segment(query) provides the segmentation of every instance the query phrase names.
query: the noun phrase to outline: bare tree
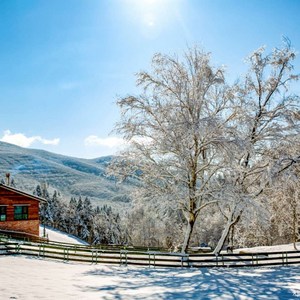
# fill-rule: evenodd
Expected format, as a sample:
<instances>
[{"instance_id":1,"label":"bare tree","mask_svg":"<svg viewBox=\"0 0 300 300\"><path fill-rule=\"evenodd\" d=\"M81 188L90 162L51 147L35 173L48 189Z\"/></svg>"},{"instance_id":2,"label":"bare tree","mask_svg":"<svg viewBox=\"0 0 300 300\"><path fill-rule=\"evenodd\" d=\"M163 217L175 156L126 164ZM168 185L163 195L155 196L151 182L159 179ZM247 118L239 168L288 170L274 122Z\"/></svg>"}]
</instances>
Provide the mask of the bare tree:
<instances>
[{"instance_id":1,"label":"bare tree","mask_svg":"<svg viewBox=\"0 0 300 300\"><path fill-rule=\"evenodd\" d=\"M277 193L272 195L273 196L271 206L272 204L273 212L272 216L275 222L280 226L279 231L285 235L285 242L289 242L292 241L295 250L298 250L296 246L296 242L299 241L300 234L299 233L300 209L300 194L299 179L297 176L293 176L285 176L284 180L280 180L277 184L280 184L280 188L276 189Z\"/></svg>"},{"instance_id":2,"label":"bare tree","mask_svg":"<svg viewBox=\"0 0 300 300\"><path fill-rule=\"evenodd\" d=\"M230 189L230 194L225 191L224 200L220 208L227 221L221 238L214 251L215 255L220 252L232 227L238 222L244 212L248 209L252 210L259 207L256 200L263 195L265 188L270 186L271 173L277 173L289 168L288 164L281 168L274 168L281 158L276 153L276 145L284 140L288 144L288 140L299 132L299 97L289 93L289 84L293 81L298 80L299 76L292 73L293 69L292 62L295 58L295 51L290 47L290 43L286 40L282 49L275 48L268 56L264 54L265 49L261 48L252 53L249 57L250 69L244 81L236 84L235 105L239 106L240 110L235 119L236 136L239 141L237 149L233 149L227 171L223 173L225 184L225 189ZM233 196L228 199L228 194Z\"/></svg>"},{"instance_id":3,"label":"bare tree","mask_svg":"<svg viewBox=\"0 0 300 300\"><path fill-rule=\"evenodd\" d=\"M138 177L142 184L139 188L139 198L149 203L167 219L171 219L174 211L181 211L186 228L181 252L186 252L189 245L195 223L204 207L216 202L226 222L223 233L214 253L220 252L230 232L245 213L262 210L260 199L271 182L270 177L283 172L300 160L300 156L280 164L282 157L275 147L284 140L286 144L299 131L299 97L289 93L288 85L300 77L294 74L292 62L295 58L295 52L290 46L287 40L282 49L274 49L268 56L264 54L265 48L260 48L248 57L250 68L245 78L231 87L226 86L223 69L212 67L209 54L196 48L189 49L182 60L175 56L156 54L153 58L151 72L141 72L137 74L137 84L143 91L141 95L122 98L118 101L122 114L121 120L116 127L116 131L128 141L128 147L111 167L112 173L124 176Z\"/></svg>"},{"instance_id":4,"label":"bare tree","mask_svg":"<svg viewBox=\"0 0 300 300\"><path fill-rule=\"evenodd\" d=\"M188 50L181 61L178 57L159 54L154 55L152 62L152 72L141 72L137 74L137 85L143 89L142 95L125 97L118 101L123 117L116 127L116 131L124 137L129 143L129 147L113 165L114 174L137 176L142 183L140 193L145 201L152 201L165 217L169 218L172 210L180 210L184 217L186 228L181 252L186 252L188 247L195 223L202 209L216 200L214 196L216 189L214 182L218 180L219 173L223 167L224 153L231 137L225 133L229 124L235 113L234 109L229 109L232 93L225 83L223 69L212 67L209 54L194 47Z\"/></svg>"},{"instance_id":5,"label":"bare tree","mask_svg":"<svg viewBox=\"0 0 300 300\"><path fill-rule=\"evenodd\" d=\"M299 153L300 149L300 142L299 135L289 138L277 145L276 150L277 163L274 169L275 176L273 180L273 187L270 189L268 203L271 217L270 217L273 239L278 242L285 243L293 242L295 250L297 250L296 243L300 237L300 187L299 183L300 159Z\"/></svg>"}]
</instances>

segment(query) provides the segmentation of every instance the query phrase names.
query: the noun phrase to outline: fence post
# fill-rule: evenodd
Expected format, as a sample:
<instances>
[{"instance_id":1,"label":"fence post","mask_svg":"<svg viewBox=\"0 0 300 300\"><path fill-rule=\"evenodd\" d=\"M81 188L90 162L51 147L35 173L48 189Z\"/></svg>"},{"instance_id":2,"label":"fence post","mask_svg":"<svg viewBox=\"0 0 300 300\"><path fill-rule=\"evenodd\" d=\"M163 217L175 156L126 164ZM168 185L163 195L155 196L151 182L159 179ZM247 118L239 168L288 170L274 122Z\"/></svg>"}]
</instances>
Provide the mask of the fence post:
<instances>
[{"instance_id":1,"label":"fence post","mask_svg":"<svg viewBox=\"0 0 300 300\"><path fill-rule=\"evenodd\" d=\"M155 252L152 252L148 250L148 264L150 269L151 265L151 254L153 257L153 267L155 268L156 261L155 258L156 260Z\"/></svg>"},{"instance_id":2,"label":"fence post","mask_svg":"<svg viewBox=\"0 0 300 300\"><path fill-rule=\"evenodd\" d=\"M216 253L216 267L218 267L218 253Z\"/></svg>"},{"instance_id":3,"label":"fence post","mask_svg":"<svg viewBox=\"0 0 300 300\"><path fill-rule=\"evenodd\" d=\"M68 248L64 248L64 261L68 261L69 259L69 249Z\"/></svg>"},{"instance_id":4,"label":"fence post","mask_svg":"<svg viewBox=\"0 0 300 300\"><path fill-rule=\"evenodd\" d=\"M39 258L41 256L45 257L45 244L39 244Z\"/></svg>"},{"instance_id":5,"label":"fence post","mask_svg":"<svg viewBox=\"0 0 300 300\"><path fill-rule=\"evenodd\" d=\"M16 253L20 253L20 243L17 243L16 246Z\"/></svg>"},{"instance_id":6,"label":"fence post","mask_svg":"<svg viewBox=\"0 0 300 300\"><path fill-rule=\"evenodd\" d=\"M125 265L126 267L128 263L127 258L127 250L120 250L120 265L122 265L123 259L123 253L124 255L125 261Z\"/></svg>"},{"instance_id":7,"label":"fence post","mask_svg":"<svg viewBox=\"0 0 300 300\"><path fill-rule=\"evenodd\" d=\"M189 255L187 254L181 254L181 267L183 267L183 262L186 262L187 263L187 267L191 266L189 264Z\"/></svg>"},{"instance_id":8,"label":"fence post","mask_svg":"<svg viewBox=\"0 0 300 300\"><path fill-rule=\"evenodd\" d=\"M97 264L98 262L98 250L96 249L97 250L92 250L92 263L93 263Z\"/></svg>"}]
</instances>

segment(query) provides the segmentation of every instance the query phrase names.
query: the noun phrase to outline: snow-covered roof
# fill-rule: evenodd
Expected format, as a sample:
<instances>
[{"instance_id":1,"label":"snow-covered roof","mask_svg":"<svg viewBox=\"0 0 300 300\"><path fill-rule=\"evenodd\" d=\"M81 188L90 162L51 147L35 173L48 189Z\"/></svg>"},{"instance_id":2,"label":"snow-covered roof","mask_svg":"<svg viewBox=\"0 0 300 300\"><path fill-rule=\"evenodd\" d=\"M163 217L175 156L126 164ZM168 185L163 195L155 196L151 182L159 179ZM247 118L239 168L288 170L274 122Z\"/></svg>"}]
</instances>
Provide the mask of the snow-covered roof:
<instances>
[{"instance_id":1,"label":"snow-covered roof","mask_svg":"<svg viewBox=\"0 0 300 300\"><path fill-rule=\"evenodd\" d=\"M13 187L5 185L1 183L0 184L0 188L6 189L7 190L18 194L32 199L33 200L35 200L46 203L47 201L46 199L30 194Z\"/></svg>"}]
</instances>

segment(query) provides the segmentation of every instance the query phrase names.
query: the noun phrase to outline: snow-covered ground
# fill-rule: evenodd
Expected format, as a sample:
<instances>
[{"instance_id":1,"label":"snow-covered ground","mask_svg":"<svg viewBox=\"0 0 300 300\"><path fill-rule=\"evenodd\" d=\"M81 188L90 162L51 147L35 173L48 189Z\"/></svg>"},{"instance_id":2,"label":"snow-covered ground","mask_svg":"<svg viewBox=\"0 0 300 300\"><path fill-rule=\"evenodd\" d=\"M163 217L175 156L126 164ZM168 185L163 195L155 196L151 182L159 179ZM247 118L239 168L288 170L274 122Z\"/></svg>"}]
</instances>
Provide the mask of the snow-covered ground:
<instances>
[{"instance_id":1,"label":"snow-covered ground","mask_svg":"<svg viewBox=\"0 0 300 300\"><path fill-rule=\"evenodd\" d=\"M300 277L299 266L266 268L216 269L158 269L143 267L128 267L66 263L48 260L18 256L0 256L0 299L82 299L86 300L93 299L200 299L266 299L270 300L281 299L300 299Z\"/></svg>"},{"instance_id":2,"label":"snow-covered ground","mask_svg":"<svg viewBox=\"0 0 300 300\"><path fill-rule=\"evenodd\" d=\"M58 261L20 256L0 256L0 299L55 299L62 300L82 299L86 300L95 299L117 299L121 300L130 299L173 299L266 299L270 300L293 299L300 299L300 277L299 266L263 268L246 268L234 269L224 268L198 269L130 267L76 263ZM62 233L48 228L49 238L65 242L74 242L71 237ZM291 249L292 245L283 245L271 250ZM256 249L264 251L271 248Z\"/></svg>"},{"instance_id":3,"label":"snow-covered ground","mask_svg":"<svg viewBox=\"0 0 300 300\"><path fill-rule=\"evenodd\" d=\"M63 243L82 244L89 244L76 237L52 228L45 226L45 234L47 238L51 241ZM44 226L40 226L40 236L44 236Z\"/></svg>"},{"instance_id":4,"label":"snow-covered ground","mask_svg":"<svg viewBox=\"0 0 300 300\"><path fill-rule=\"evenodd\" d=\"M245 252L245 253L249 252L253 253L258 252L276 252L291 251L295 251L294 245L292 243L290 244L281 245L271 246L261 246L250 248L243 248L234 250L234 253L240 253ZM300 252L300 243L296 243L296 247Z\"/></svg>"}]
</instances>

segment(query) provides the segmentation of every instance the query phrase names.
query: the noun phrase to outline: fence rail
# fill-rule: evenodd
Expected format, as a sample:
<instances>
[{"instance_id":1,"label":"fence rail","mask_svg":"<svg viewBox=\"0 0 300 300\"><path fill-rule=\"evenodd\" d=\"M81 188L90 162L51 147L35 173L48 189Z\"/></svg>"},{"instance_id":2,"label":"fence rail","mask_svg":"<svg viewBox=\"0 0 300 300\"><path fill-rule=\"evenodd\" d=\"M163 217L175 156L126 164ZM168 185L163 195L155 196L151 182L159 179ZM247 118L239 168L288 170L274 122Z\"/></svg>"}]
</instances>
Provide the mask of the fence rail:
<instances>
[{"instance_id":1,"label":"fence rail","mask_svg":"<svg viewBox=\"0 0 300 300\"><path fill-rule=\"evenodd\" d=\"M238 254L232 253L228 254L226 253L216 256L212 254L189 254L173 253L154 251L135 251L119 249L102 249L98 247L94 247L79 245L53 243L20 241L8 239L0 239L0 255L19 255L34 256L42 258L47 258L60 260L81 262L97 264L101 263L106 264L132 265L154 267L192 267L196 268L211 267L247 267L281 265L300 264L300 251L271 252L257 253L244 253Z\"/></svg>"}]
</instances>

